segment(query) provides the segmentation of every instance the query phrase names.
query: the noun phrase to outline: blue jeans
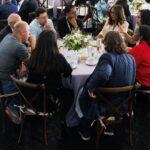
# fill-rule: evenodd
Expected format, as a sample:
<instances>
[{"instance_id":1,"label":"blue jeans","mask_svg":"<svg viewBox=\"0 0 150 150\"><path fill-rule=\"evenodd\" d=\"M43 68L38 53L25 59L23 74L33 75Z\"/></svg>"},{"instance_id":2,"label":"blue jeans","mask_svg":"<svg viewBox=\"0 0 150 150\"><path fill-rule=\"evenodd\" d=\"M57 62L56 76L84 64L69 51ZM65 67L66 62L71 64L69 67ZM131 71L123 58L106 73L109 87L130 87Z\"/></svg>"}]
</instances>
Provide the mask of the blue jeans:
<instances>
[{"instance_id":1,"label":"blue jeans","mask_svg":"<svg viewBox=\"0 0 150 150\"><path fill-rule=\"evenodd\" d=\"M12 80L1 80L2 88L3 93L6 94L10 94L18 91L15 85ZM18 115L18 113L17 109L13 106L19 104L19 100L18 96L13 96L15 97L11 97L8 99L9 101L8 107L17 115Z\"/></svg>"}]
</instances>

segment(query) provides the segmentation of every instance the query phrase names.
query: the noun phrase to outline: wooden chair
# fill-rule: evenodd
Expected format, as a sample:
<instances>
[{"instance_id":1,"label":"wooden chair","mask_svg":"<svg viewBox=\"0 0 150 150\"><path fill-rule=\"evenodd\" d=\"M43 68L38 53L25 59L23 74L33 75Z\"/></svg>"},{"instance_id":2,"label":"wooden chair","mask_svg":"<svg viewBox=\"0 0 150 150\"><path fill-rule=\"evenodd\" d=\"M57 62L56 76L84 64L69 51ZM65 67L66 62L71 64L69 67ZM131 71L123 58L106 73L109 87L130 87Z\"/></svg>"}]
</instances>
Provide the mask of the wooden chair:
<instances>
[{"instance_id":1,"label":"wooden chair","mask_svg":"<svg viewBox=\"0 0 150 150\"><path fill-rule=\"evenodd\" d=\"M7 94L4 94L3 91L2 86L0 81L0 103L1 107L2 121L2 131L4 134L6 130L5 123L5 111L6 105L8 100L11 100L11 98L16 96L20 93L19 92L15 92Z\"/></svg>"},{"instance_id":2,"label":"wooden chair","mask_svg":"<svg viewBox=\"0 0 150 150\"><path fill-rule=\"evenodd\" d=\"M7 24L7 19L0 19L0 32L6 25L7 27L8 22Z\"/></svg>"},{"instance_id":3,"label":"wooden chair","mask_svg":"<svg viewBox=\"0 0 150 150\"><path fill-rule=\"evenodd\" d=\"M19 93L21 100L21 105L19 106L15 106L18 107L20 109L21 115L21 126L20 133L18 141L18 143L20 143L23 130L23 126L25 121L26 116L34 116L43 117L44 119L44 140L46 145L48 144L47 137L47 121L48 117L53 117L54 114L55 113L50 110L49 109L51 104L50 103L50 99L48 99L48 97L46 93L46 88L44 84L34 84L21 81L17 79L13 76L11 76L11 78L14 82L19 92ZM57 101L56 103L58 103ZM39 107L40 106L42 107Z\"/></svg>"},{"instance_id":4,"label":"wooden chair","mask_svg":"<svg viewBox=\"0 0 150 150\"><path fill-rule=\"evenodd\" d=\"M106 116L99 116L97 125L96 146L96 150L99 150L99 147L100 137L103 133L105 129L106 129L108 125L116 123L120 121L122 121L121 120L123 116L123 110L121 110L122 106L124 106L124 104L128 104L128 108L129 124L129 137L130 145L132 145L133 144L132 139L132 102L133 102L135 86L133 85L131 86L120 87L106 88L97 88L94 92L98 100L97 102L99 103L103 103L106 106L112 110L111 113ZM122 100L118 106L116 106L107 99L104 95L111 94L115 94L119 93L128 93L126 98Z\"/></svg>"}]
</instances>

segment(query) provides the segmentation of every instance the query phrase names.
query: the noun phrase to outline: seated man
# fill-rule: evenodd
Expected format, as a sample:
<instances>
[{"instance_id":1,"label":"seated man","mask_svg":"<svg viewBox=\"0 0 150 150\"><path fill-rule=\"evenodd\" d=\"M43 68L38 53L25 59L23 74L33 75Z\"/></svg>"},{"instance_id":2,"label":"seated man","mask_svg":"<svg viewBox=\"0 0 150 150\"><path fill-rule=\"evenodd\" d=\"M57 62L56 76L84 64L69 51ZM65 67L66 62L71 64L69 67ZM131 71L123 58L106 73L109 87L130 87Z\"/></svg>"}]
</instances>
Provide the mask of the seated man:
<instances>
[{"instance_id":1,"label":"seated man","mask_svg":"<svg viewBox=\"0 0 150 150\"><path fill-rule=\"evenodd\" d=\"M3 0L3 4L1 5L0 6L0 19L7 19L10 14L13 13L17 13L18 11L17 5L13 5L15 4L11 3L11 0Z\"/></svg>"},{"instance_id":2,"label":"seated man","mask_svg":"<svg viewBox=\"0 0 150 150\"><path fill-rule=\"evenodd\" d=\"M18 14L14 14L14 13L10 15L7 20L8 20L8 24L5 28L0 31L0 43L6 35L10 33L12 33L13 29L14 29L14 25L19 21L21 21L21 19L19 15ZM32 35L30 35L28 40L24 42L25 46L26 46L31 49L30 51L34 49L35 48L35 44L36 40Z\"/></svg>"},{"instance_id":3,"label":"seated man","mask_svg":"<svg viewBox=\"0 0 150 150\"><path fill-rule=\"evenodd\" d=\"M16 22L21 21L21 19L19 15L13 13L13 14L10 15L7 20L8 21L8 25L0 31L0 43L3 39L7 34L12 33L12 31Z\"/></svg>"},{"instance_id":4,"label":"seated man","mask_svg":"<svg viewBox=\"0 0 150 150\"><path fill-rule=\"evenodd\" d=\"M67 5L64 11L65 11L65 17L64 17L59 20L58 21L58 32L61 38L62 38L67 34L69 34L78 30L78 29L82 29L83 27L82 21L78 19L77 20L76 7L72 5Z\"/></svg>"},{"instance_id":5,"label":"seated man","mask_svg":"<svg viewBox=\"0 0 150 150\"><path fill-rule=\"evenodd\" d=\"M52 20L48 19L48 17L47 10L44 8L40 7L36 9L35 13L36 17L30 24L30 26L29 24L31 34L35 36L36 37L38 37L40 33L44 30L54 30L52 31L56 32L54 28Z\"/></svg>"},{"instance_id":6,"label":"seated man","mask_svg":"<svg viewBox=\"0 0 150 150\"><path fill-rule=\"evenodd\" d=\"M17 68L18 70L22 62L26 62L29 58L29 55L27 49L23 43L25 41L29 38L29 28L27 23L22 21L20 21L16 23L13 30L13 34L8 34L0 43L0 79L2 87L3 93L9 94L8 93L16 92L17 90L14 84L10 78L10 75L15 74L16 74ZM17 103L17 99L15 99L13 98L9 104L6 110L6 112L14 123L18 124L19 122L18 115L19 117L18 113L13 105ZM22 72L20 72L21 74L22 76Z\"/></svg>"}]
</instances>

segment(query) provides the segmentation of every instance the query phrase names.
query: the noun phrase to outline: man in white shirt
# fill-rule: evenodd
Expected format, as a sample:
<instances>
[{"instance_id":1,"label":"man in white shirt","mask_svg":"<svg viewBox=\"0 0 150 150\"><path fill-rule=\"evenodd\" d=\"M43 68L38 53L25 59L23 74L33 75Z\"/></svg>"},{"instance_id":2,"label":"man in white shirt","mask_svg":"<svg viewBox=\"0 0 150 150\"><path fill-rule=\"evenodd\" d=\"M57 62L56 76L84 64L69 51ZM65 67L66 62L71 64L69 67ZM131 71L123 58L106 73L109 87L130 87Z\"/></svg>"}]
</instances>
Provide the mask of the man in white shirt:
<instances>
[{"instance_id":1,"label":"man in white shirt","mask_svg":"<svg viewBox=\"0 0 150 150\"><path fill-rule=\"evenodd\" d=\"M36 37L38 37L40 33L44 30L54 30L52 31L56 32L54 28L54 27L53 23L51 19L48 19L48 17L47 10L44 8L40 7L38 8L37 8L35 12L36 18L31 22L29 26L30 28L30 33Z\"/></svg>"}]
</instances>

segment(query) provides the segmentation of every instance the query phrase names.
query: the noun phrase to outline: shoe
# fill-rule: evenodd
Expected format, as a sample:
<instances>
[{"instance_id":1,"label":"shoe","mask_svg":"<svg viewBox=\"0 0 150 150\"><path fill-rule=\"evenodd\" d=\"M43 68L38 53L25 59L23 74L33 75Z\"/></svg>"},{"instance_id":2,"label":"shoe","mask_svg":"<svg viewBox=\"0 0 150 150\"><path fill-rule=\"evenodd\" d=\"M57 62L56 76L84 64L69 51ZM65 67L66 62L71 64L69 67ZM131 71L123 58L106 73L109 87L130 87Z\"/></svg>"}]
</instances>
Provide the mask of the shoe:
<instances>
[{"instance_id":1,"label":"shoe","mask_svg":"<svg viewBox=\"0 0 150 150\"><path fill-rule=\"evenodd\" d=\"M88 132L86 133L87 132L84 133L80 131L78 131L79 136L80 134L81 139L85 141L89 141L91 138Z\"/></svg>"},{"instance_id":2,"label":"shoe","mask_svg":"<svg viewBox=\"0 0 150 150\"><path fill-rule=\"evenodd\" d=\"M104 130L104 135L113 136L114 136L115 132L114 134L114 127L111 125L107 126L107 128L108 129Z\"/></svg>"},{"instance_id":3,"label":"shoe","mask_svg":"<svg viewBox=\"0 0 150 150\"><path fill-rule=\"evenodd\" d=\"M18 116L8 107L6 107L5 113L8 115L12 122L16 124L20 124L21 122L22 121L18 118L20 117Z\"/></svg>"},{"instance_id":4,"label":"shoe","mask_svg":"<svg viewBox=\"0 0 150 150\"><path fill-rule=\"evenodd\" d=\"M104 131L104 135L113 136L114 136L114 132L112 132Z\"/></svg>"}]
</instances>

